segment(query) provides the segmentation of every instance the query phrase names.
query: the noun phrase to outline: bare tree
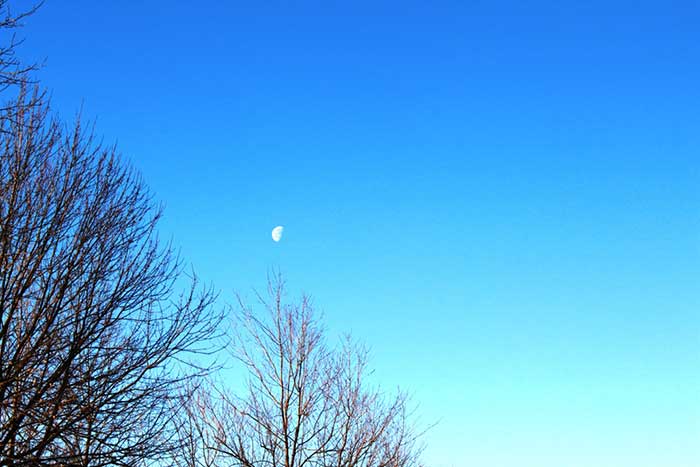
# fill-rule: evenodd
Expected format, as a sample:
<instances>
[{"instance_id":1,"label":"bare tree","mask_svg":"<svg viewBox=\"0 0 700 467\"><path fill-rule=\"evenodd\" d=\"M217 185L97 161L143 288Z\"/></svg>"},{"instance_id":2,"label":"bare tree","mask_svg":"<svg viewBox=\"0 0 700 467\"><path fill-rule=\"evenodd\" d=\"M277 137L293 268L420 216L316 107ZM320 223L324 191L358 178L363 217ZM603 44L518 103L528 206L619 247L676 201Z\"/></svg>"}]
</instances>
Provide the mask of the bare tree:
<instances>
[{"instance_id":1,"label":"bare tree","mask_svg":"<svg viewBox=\"0 0 700 467\"><path fill-rule=\"evenodd\" d=\"M419 467L417 437L408 419L406 397L402 393L389 398L367 382L367 352L347 338L338 349L326 346L322 329L308 297L303 297L298 304L284 303L284 286L279 276L269 284L267 297L257 296L266 311L262 317L240 301L239 328L233 340L233 354L247 369L249 376L247 390L240 394L227 390L200 389L190 398L191 414L195 420L189 425L183 424L183 433L190 443L189 456L180 455L180 465L190 467L232 466L255 467ZM201 455L208 453L205 463Z\"/></svg>"},{"instance_id":2,"label":"bare tree","mask_svg":"<svg viewBox=\"0 0 700 467\"><path fill-rule=\"evenodd\" d=\"M6 0L0 0L0 32L5 36L0 43L0 91L4 90L11 86L26 84L31 80L29 76L32 71L37 70L37 65L33 63L29 64L24 63L17 57L16 52L17 47L22 43L22 40L18 39L15 31L23 25L23 20L34 13L41 6L41 2L38 2L31 7L23 11L17 12L11 9Z\"/></svg>"},{"instance_id":3,"label":"bare tree","mask_svg":"<svg viewBox=\"0 0 700 467\"><path fill-rule=\"evenodd\" d=\"M46 104L26 105L37 100L21 91L18 102L0 116L0 342L0 466L54 465L69 466L137 465L161 458L175 446L177 393L209 369L197 365L197 355L211 350L209 339L214 335L220 316L212 311L213 292L197 285L196 280L187 281L171 248L158 242L155 230L161 211L153 202L139 175L123 163L113 149L100 146L78 123L70 129L51 119ZM183 293L175 293L185 282L190 282Z\"/></svg>"},{"instance_id":4,"label":"bare tree","mask_svg":"<svg viewBox=\"0 0 700 467\"><path fill-rule=\"evenodd\" d=\"M184 410L179 413L175 424L177 433L177 449L172 450L170 454L170 461L174 467L218 467L223 458L219 450L215 448L219 444L217 438L219 430L214 428L219 422L211 417L217 417L213 395L213 386L197 386L187 387L181 394L180 403Z\"/></svg>"}]
</instances>

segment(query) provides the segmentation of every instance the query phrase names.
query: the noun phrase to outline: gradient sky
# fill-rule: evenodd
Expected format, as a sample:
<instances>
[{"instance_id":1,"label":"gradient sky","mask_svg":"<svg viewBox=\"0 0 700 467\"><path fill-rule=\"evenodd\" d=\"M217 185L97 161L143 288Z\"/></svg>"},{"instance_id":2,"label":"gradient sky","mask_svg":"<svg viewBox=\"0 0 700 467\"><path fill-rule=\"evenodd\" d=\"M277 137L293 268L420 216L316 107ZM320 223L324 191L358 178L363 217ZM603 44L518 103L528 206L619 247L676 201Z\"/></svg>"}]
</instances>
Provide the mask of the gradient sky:
<instances>
[{"instance_id":1,"label":"gradient sky","mask_svg":"<svg viewBox=\"0 0 700 467\"><path fill-rule=\"evenodd\" d=\"M371 346L376 377L390 389L398 385L413 394L424 423L439 421L426 437L425 459L431 467L696 467L700 466L700 77L700 5L696 2L379 2L182 2L178 1L110 2L49 0L27 24L21 56L47 60L39 76L52 94L54 108L69 119L81 108L107 142L115 142L167 207L162 229L201 276L221 289L223 299L264 283L268 269L279 266L293 292L311 292L332 333L348 331ZM286 226L283 241L273 244L269 231L277 224Z\"/></svg>"}]
</instances>

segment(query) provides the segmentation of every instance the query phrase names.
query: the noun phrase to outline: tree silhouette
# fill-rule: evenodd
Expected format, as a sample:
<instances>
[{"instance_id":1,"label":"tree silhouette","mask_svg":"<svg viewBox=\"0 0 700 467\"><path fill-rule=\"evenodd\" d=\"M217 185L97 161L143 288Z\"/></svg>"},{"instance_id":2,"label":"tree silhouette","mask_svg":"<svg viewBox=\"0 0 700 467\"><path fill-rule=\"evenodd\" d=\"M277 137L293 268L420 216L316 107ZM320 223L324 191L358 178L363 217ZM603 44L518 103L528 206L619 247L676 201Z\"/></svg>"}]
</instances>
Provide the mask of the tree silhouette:
<instances>
[{"instance_id":1,"label":"tree silhouette","mask_svg":"<svg viewBox=\"0 0 700 467\"><path fill-rule=\"evenodd\" d=\"M174 447L174 405L179 389L208 370L194 365L194 355L210 350L208 339L214 335L220 315L212 312L213 293L193 280L184 293L175 294L175 282L186 280L173 249L158 242L155 230L161 211L153 202L138 174L121 161L113 148L102 147L78 123L69 129L49 117L48 106L22 90L17 102L0 115L0 465L58 465L67 466L136 465L145 460L158 459Z\"/></svg>"},{"instance_id":2,"label":"tree silhouette","mask_svg":"<svg viewBox=\"0 0 700 467\"><path fill-rule=\"evenodd\" d=\"M179 424L184 449L174 460L182 467L244 466L249 467L412 467L419 466L417 436L408 421L406 396L388 397L367 382L367 352L347 338L338 349L326 346L323 331L308 297L302 297L299 303L284 303L284 282L278 277L269 284L267 296L257 296L266 311L261 316L241 301L232 353L246 368L249 376L247 390L240 394L222 388L200 387L189 398L189 421Z\"/></svg>"},{"instance_id":3,"label":"tree silhouette","mask_svg":"<svg viewBox=\"0 0 700 467\"><path fill-rule=\"evenodd\" d=\"M37 69L37 65L34 63L28 64L21 61L16 54L17 47L22 43L22 40L17 38L15 31L23 25L23 20L35 13L41 5L41 2L37 3L32 7L18 13L13 11L8 4L7 0L0 0L0 32L2 39L0 42L0 92L4 91L10 87L25 86L31 82L31 72ZM25 100L24 105L29 104ZM38 103L38 99L33 103Z\"/></svg>"}]
</instances>

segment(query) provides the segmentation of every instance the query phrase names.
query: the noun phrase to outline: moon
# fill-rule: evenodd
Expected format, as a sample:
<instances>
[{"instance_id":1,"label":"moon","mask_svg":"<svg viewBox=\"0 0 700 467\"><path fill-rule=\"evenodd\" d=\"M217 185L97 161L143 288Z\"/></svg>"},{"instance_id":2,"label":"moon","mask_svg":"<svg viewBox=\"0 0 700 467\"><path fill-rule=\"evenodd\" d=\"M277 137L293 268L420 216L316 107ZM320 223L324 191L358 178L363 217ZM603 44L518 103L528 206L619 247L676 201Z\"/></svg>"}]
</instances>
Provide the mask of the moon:
<instances>
[{"instance_id":1,"label":"moon","mask_svg":"<svg viewBox=\"0 0 700 467\"><path fill-rule=\"evenodd\" d=\"M273 241L278 242L281 240L284 228L283 226L278 226L272 229L271 236Z\"/></svg>"}]
</instances>

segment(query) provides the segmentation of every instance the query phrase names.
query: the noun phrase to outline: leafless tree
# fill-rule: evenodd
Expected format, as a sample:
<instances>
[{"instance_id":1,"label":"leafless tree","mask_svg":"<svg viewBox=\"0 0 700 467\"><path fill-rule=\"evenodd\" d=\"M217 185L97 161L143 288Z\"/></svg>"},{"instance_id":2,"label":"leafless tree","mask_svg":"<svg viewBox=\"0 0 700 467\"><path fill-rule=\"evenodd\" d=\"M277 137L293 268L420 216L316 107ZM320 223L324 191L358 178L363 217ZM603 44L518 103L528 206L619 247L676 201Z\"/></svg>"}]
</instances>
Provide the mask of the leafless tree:
<instances>
[{"instance_id":1,"label":"leafless tree","mask_svg":"<svg viewBox=\"0 0 700 467\"><path fill-rule=\"evenodd\" d=\"M233 354L246 368L249 376L247 388L242 395L230 390L199 388L190 399L190 412L194 420L190 425L183 424L183 433L191 448L187 456L179 455L180 467L203 467L226 466L259 467L419 467L417 436L408 418L406 395L387 396L367 381L367 352L348 338L336 349L325 344L324 333L308 297L302 297L299 303L284 303L284 282L278 277L270 282L267 295L257 297L266 310L263 315L257 314L240 299L239 327L233 340Z\"/></svg>"},{"instance_id":2,"label":"leafless tree","mask_svg":"<svg viewBox=\"0 0 700 467\"><path fill-rule=\"evenodd\" d=\"M26 84L30 81L30 72L36 70L37 65L33 63L29 64L24 63L17 57L16 52L17 47L21 44L22 40L18 39L15 31L22 26L23 20L34 13L40 6L42 2L37 2L32 6L22 11L18 12L10 8L7 0L0 0L0 31L2 39L0 42L0 92L11 86Z\"/></svg>"},{"instance_id":3,"label":"leafless tree","mask_svg":"<svg viewBox=\"0 0 700 467\"><path fill-rule=\"evenodd\" d=\"M0 466L135 466L160 459L175 446L178 394L209 368L198 366L198 354L208 352L220 316L212 309L213 293L183 275L179 260L170 247L158 242L155 229L161 213L137 173L122 161L113 148L103 147L78 123L69 128L50 118L46 104L26 105L37 100L22 91L17 102L0 115L0 342ZM184 293L175 292L185 283Z\"/></svg>"}]
</instances>

